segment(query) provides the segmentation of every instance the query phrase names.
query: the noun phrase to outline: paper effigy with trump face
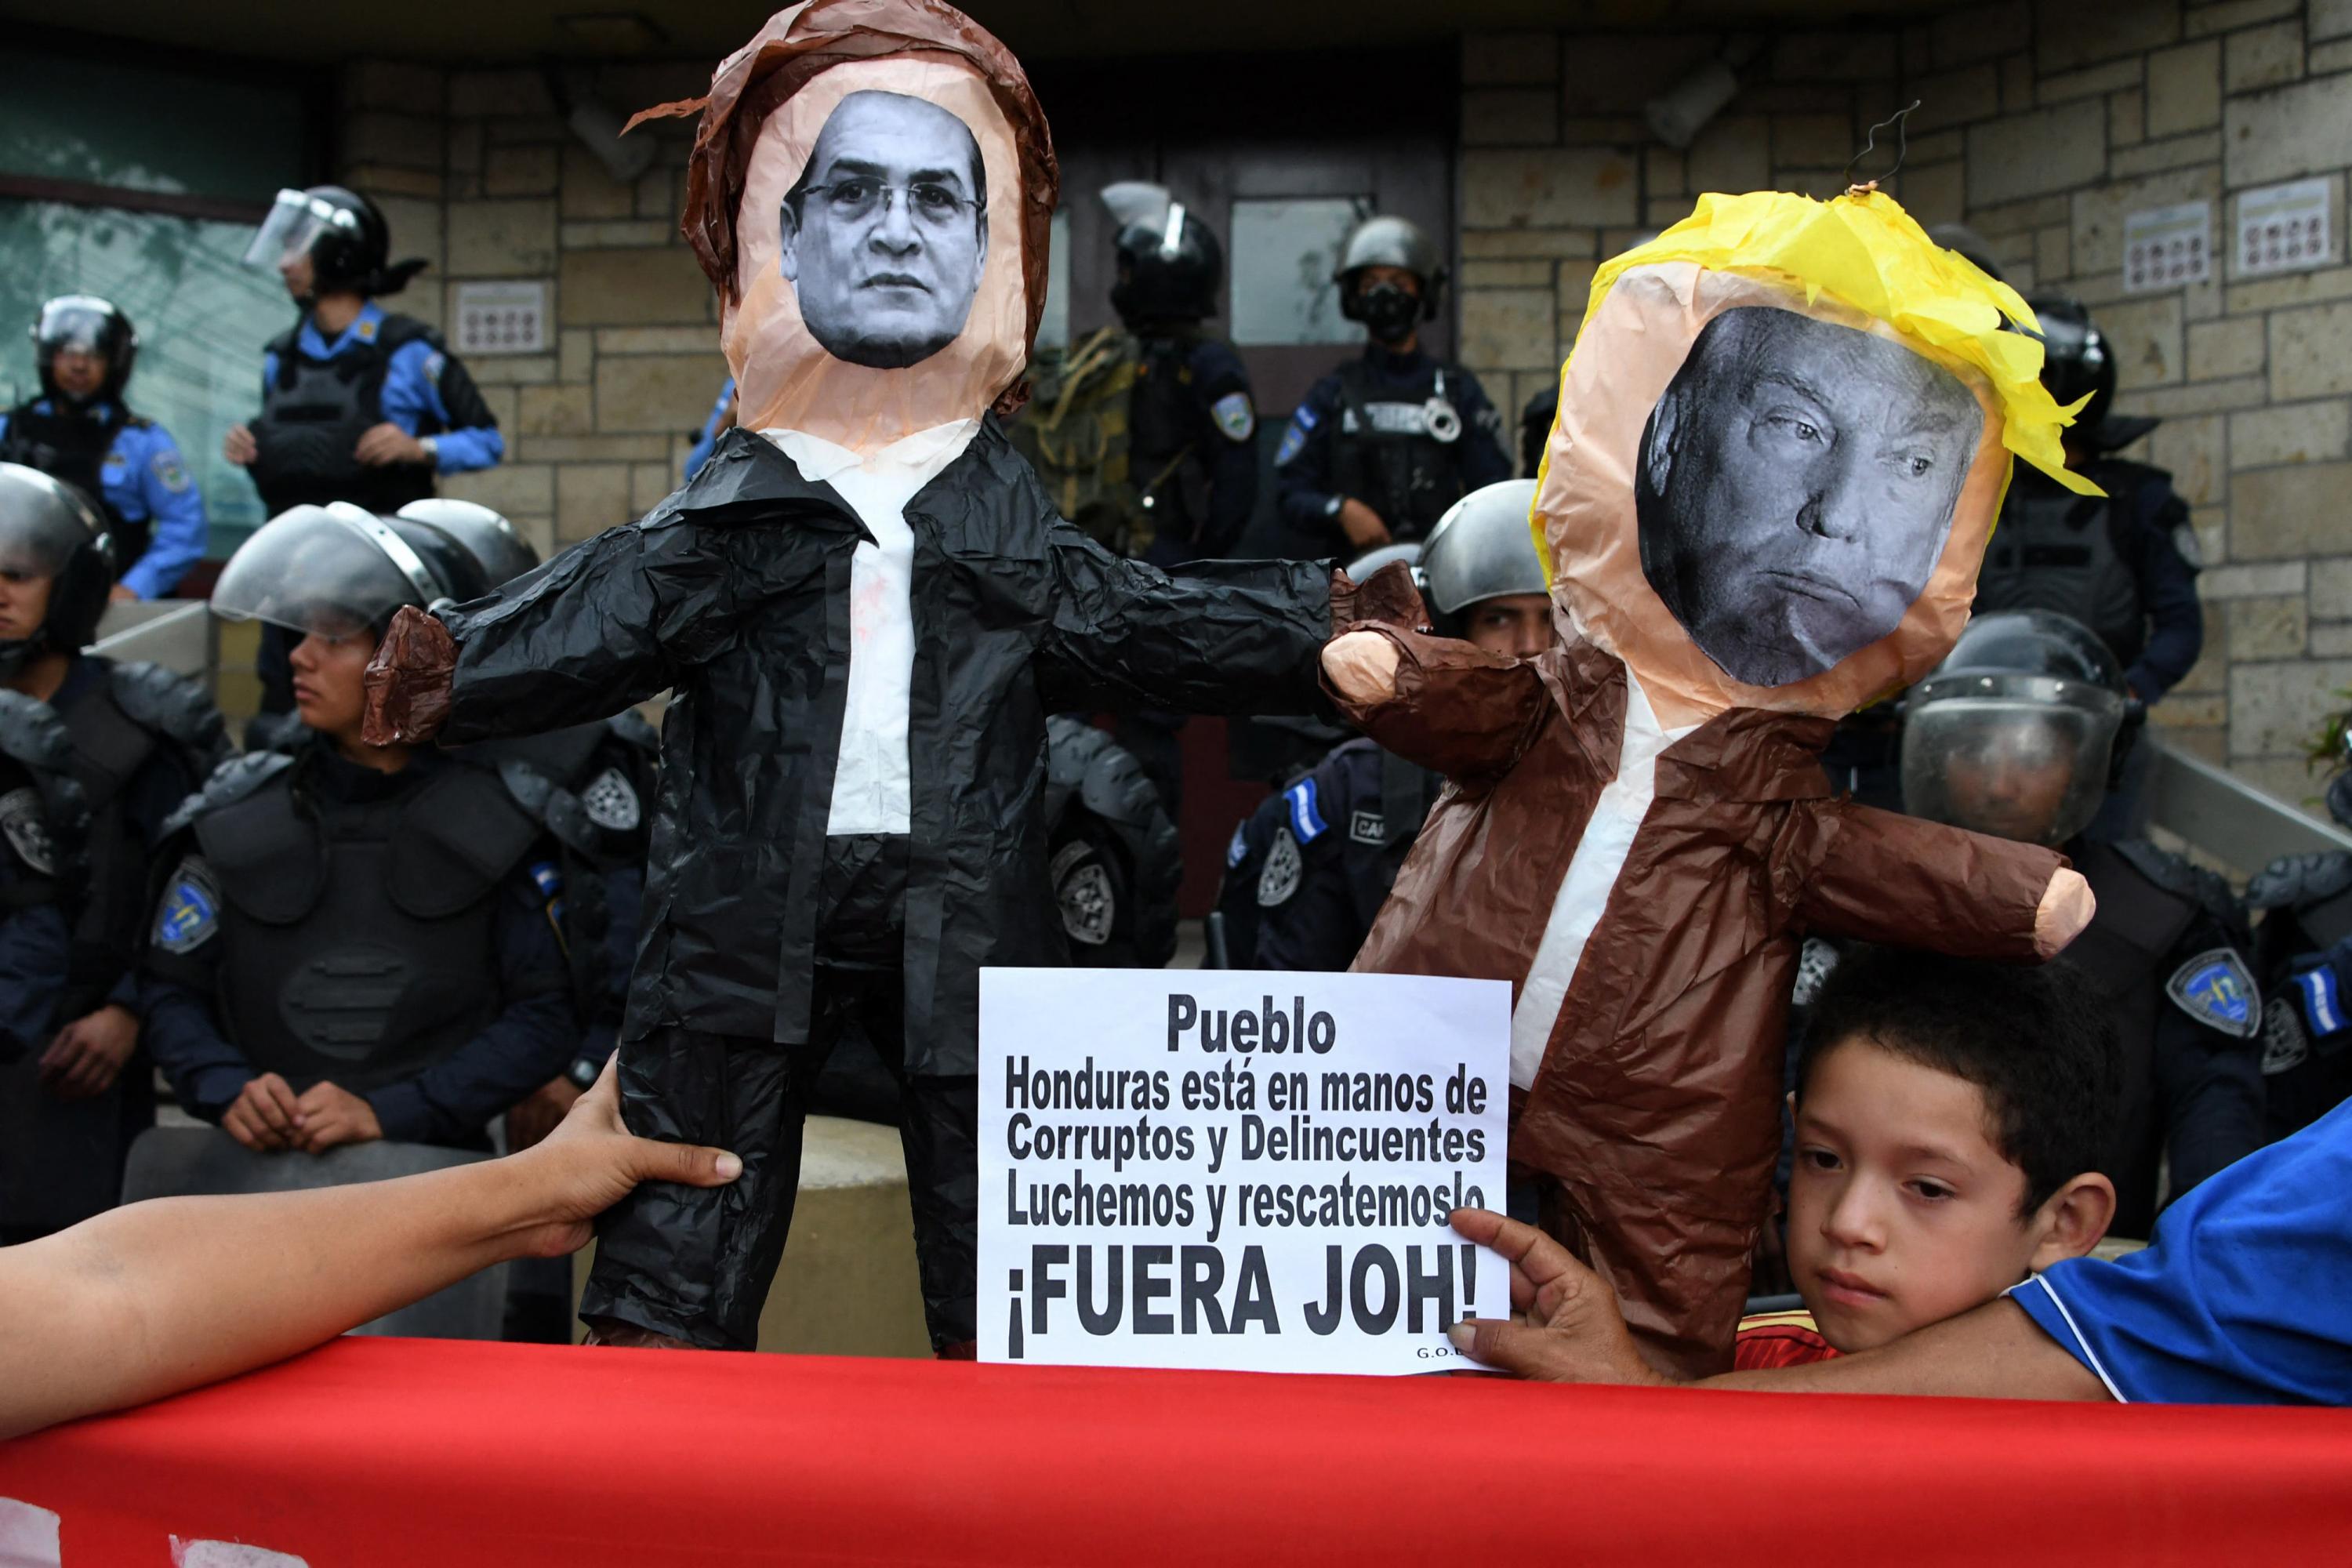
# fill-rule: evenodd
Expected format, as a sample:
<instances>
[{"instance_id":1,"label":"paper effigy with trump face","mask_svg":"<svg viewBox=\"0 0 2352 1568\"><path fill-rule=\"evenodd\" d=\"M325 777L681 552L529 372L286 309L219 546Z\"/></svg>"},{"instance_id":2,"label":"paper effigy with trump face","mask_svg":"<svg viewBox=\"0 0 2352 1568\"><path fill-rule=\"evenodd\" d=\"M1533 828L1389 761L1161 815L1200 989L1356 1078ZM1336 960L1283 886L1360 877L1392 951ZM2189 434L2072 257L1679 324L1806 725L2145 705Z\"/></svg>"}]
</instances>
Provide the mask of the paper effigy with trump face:
<instances>
[{"instance_id":1,"label":"paper effigy with trump face","mask_svg":"<svg viewBox=\"0 0 2352 1568\"><path fill-rule=\"evenodd\" d=\"M1862 807L1833 795L1817 759L1839 716L1920 678L1946 654L1966 620L1979 562L2016 455L2068 483L2057 435L2066 417L2039 384L2040 343L2003 325L2032 319L2015 293L1932 243L1891 198L1860 190L1825 204L1780 194L1702 197L1692 217L1601 268L1563 384L1530 522L1552 578L1557 645L1524 661L1384 626L1354 628L1325 653L1326 683L1372 737L1451 778L1357 962L1357 968L1502 978L1514 984L1512 1162L1538 1181L1542 1221L1610 1281L1651 1359L1685 1376L1727 1369L1776 1156L1787 1015L1801 939L1810 931L2022 963L2050 956L2089 920L2089 889L2055 853Z\"/></svg>"}]
</instances>

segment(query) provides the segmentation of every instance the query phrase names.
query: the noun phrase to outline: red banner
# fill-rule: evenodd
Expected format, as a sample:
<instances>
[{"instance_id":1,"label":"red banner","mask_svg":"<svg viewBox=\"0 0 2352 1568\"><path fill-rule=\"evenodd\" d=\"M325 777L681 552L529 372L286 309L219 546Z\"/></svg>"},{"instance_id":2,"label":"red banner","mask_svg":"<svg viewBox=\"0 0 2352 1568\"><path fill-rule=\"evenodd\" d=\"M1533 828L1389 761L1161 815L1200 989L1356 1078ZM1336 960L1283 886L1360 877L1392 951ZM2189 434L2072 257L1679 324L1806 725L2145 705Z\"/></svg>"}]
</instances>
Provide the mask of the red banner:
<instances>
[{"instance_id":1,"label":"red banner","mask_svg":"<svg viewBox=\"0 0 2352 1568\"><path fill-rule=\"evenodd\" d=\"M1129 1372L346 1339L278 1368L130 1413L0 1445L0 1563L89 1568L356 1568L770 1563L1479 1563L1493 1568L1602 1563L2196 1563L2336 1560L2352 1536L2352 1415L2338 1412L2065 1405L1551 1387L1463 1378L1389 1379Z\"/></svg>"}]
</instances>

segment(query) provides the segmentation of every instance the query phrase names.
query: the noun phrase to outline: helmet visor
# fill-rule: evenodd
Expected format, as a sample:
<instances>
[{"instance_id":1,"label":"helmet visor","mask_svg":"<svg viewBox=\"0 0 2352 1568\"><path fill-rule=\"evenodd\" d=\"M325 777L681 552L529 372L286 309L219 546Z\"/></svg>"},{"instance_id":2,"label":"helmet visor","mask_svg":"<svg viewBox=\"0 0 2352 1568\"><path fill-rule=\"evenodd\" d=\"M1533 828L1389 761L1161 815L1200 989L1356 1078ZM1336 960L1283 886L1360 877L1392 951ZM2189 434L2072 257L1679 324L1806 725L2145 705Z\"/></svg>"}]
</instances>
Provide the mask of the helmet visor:
<instances>
[{"instance_id":1,"label":"helmet visor","mask_svg":"<svg viewBox=\"0 0 2352 1568\"><path fill-rule=\"evenodd\" d=\"M347 216L332 205L297 190L281 189L246 251L244 260L247 265L274 271L310 252L316 241L341 219L348 222Z\"/></svg>"},{"instance_id":2,"label":"helmet visor","mask_svg":"<svg viewBox=\"0 0 2352 1568\"><path fill-rule=\"evenodd\" d=\"M372 515L347 503L294 507L264 525L241 546L222 571L209 603L213 612L230 621L260 620L305 635L345 636L364 630L379 630L401 605L427 604L436 595L424 592L382 542L391 531ZM400 547L413 563L415 555Z\"/></svg>"},{"instance_id":3,"label":"helmet visor","mask_svg":"<svg viewBox=\"0 0 2352 1568\"><path fill-rule=\"evenodd\" d=\"M103 302L86 296L67 296L48 300L43 307L33 332L37 345L45 356L64 351L97 354L109 352L110 325L116 319L113 310Z\"/></svg>"},{"instance_id":4,"label":"helmet visor","mask_svg":"<svg viewBox=\"0 0 2352 1568\"><path fill-rule=\"evenodd\" d=\"M61 574L77 551L105 537L105 526L94 505L79 490L40 471L18 465L0 463L0 573L12 577L55 578Z\"/></svg>"},{"instance_id":5,"label":"helmet visor","mask_svg":"<svg viewBox=\"0 0 2352 1568\"><path fill-rule=\"evenodd\" d=\"M1908 705L1902 742L1901 773L1905 810L1911 815L2016 841L2055 847L2089 825L2105 796L2113 747L2126 705L2116 695L2088 684L2045 677L1970 673L1932 679L1915 689Z\"/></svg>"}]
</instances>

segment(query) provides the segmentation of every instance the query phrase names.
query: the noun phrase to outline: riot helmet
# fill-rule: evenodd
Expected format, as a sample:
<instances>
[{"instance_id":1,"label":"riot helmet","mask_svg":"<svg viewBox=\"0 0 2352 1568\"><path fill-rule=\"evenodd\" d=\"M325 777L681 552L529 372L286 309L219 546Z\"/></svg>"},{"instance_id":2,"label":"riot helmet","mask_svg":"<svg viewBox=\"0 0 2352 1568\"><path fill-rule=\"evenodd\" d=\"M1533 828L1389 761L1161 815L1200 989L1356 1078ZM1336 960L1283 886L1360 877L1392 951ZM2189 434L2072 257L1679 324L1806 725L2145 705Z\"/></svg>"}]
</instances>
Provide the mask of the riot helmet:
<instances>
[{"instance_id":1,"label":"riot helmet","mask_svg":"<svg viewBox=\"0 0 2352 1568\"><path fill-rule=\"evenodd\" d=\"M401 508L394 517L423 526L443 535L473 559L486 593L539 566L538 552L506 517L478 503L450 498L434 497L413 501Z\"/></svg>"},{"instance_id":2,"label":"riot helmet","mask_svg":"<svg viewBox=\"0 0 2352 1568\"><path fill-rule=\"evenodd\" d=\"M2066 433L2072 442L2099 453L2115 450L2146 435L2158 422L2153 418L2116 416L2110 412L2117 383L2117 369L2112 347L2080 301L2063 294L2045 293L2028 296L2028 302L2038 319L2044 354L2042 381L2061 407L2088 397Z\"/></svg>"},{"instance_id":3,"label":"riot helmet","mask_svg":"<svg viewBox=\"0 0 2352 1568\"><path fill-rule=\"evenodd\" d=\"M233 623L257 619L303 636L381 635L397 610L408 605L431 610L487 591L483 571L453 539L423 523L402 518L382 518L349 502L296 506L272 519L245 542L224 567L210 600L212 612Z\"/></svg>"},{"instance_id":4,"label":"riot helmet","mask_svg":"<svg viewBox=\"0 0 2352 1568\"><path fill-rule=\"evenodd\" d=\"M1430 607L1442 616L1456 616L1478 601L1513 595L1549 595L1542 564L1536 552L1529 519L1537 487L1535 479L1502 480L1465 495L1445 512L1424 542L1421 570Z\"/></svg>"},{"instance_id":5,"label":"riot helmet","mask_svg":"<svg viewBox=\"0 0 2352 1568\"><path fill-rule=\"evenodd\" d=\"M1395 216L1375 216L1361 222L1349 234L1332 279L1339 286L1341 312L1346 319L1363 323L1375 342L1386 344L1401 342L1417 330L1419 322L1435 319L1446 270L1439 264L1435 247L1416 225ZM1360 274L1373 267L1393 268L1414 275L1420 286L1418 299L1389 281L1365 286Z\"/></svg>"},{"instance_id":6,"label":"riot helmet","mask_svg":"<svg viewBox=\"0 0 2352 1568\"><path fill-rule=\"evenodd\" d=\"M114 578L113 545L102 510L79 489L29 467L0 462L0 575L12 581L43 578L50 584L43 624L25 637L0 638L0 680L13 677L34 658L48 652L72 653L93 642Z\"/></svg>"},{"instance_id":7,"label":"riot helmet","mask_svg":"<svg viewBox=\"0 0 2352 1568\"><path fill-rule=\"evenodd\" d=\"M371 297L394 294L428 264L418 258L389 263L390 228L380 209L366 197L341 186L321 185L299 191L282 188L246 252L245 263L276 271L307 255L312 267L311 293L349 290Z\"/></svg>"},{"instance_id":8,"label":"riot helmet","mask_svg":"<svg viewBox=\"0 0 2352 1568\"><path fill-rule=\"evenodd\" d=\"M2046 610L2000 612L1973 619L1943 663L1910 692L1905 703L1900 767L1905 810L1911 815L2016 841L2056 847L2080 833L2095 816L2145 714L2144 706L2128 698L2123 672L2107 647L2078 621Z\"/></svg>"},{"instance_id":9,"label":"riot helmet","mask_svg":"<svg viewBox=\"0 0 2352 1568\"><path fill-rule=\"evenodd\" d=\"M1116 221L1117 279L1109 297L1123 323L1131 331L1153 322L1202 320L1216 314L1223 266L1221 244L1209 226L1162 186L1146 182L1119 182L1103 189L1101 198Z\"/></svg>"},{"instance_id":10,"label":"riot helmet","mask_svg":"<svg viewBox=\"0 0 2352 1568\"><path fill-rule=\"evenodd\" d=\"M45 397L77 407L96 400L119 401L129 378L136 357L138 336L127 317L112 302L92 295L65 295L46 301L30 330L40 385ZM78 396L64 390L55 378L54 364L58 354L68 352L101 357L107 371L97 393Z\"/></svg>"},{"instance_id":11,"label":"riot helmet","mask_svg":"<svg viewBox=\"0 0 2352 1568\"><path fill-rule=\"evenodd\" d=\"M1418 590L1423 582L1421 563L1424 553L1424 545L1419 542L1394 542L1378 547L1348 563L1345 569L1351 582L1360 584L1389 565L1402 562L1408 568Z\"/></svg>"}]
</instances>

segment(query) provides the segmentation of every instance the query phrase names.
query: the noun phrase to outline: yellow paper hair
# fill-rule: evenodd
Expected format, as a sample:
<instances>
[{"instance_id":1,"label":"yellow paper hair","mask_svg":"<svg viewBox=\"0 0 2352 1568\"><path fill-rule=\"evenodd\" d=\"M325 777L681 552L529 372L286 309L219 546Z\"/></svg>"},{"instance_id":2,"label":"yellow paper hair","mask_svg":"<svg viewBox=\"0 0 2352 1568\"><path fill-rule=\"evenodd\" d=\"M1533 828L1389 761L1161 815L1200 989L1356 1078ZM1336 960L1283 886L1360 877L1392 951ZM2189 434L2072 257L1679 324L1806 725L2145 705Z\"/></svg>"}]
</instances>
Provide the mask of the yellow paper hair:
<instances>
[{"instance_id":1,"label":"yellow paper hair","mask_svg":"<svg viewBox=\"0 0 2352 1568\"><path fill-rule=\"evenodd\" d=\"M1981 372L2000 401L2005 447L2078 494L2103 494L2091 480L2066 468L2060 433L2088 399L2061 408L2041 382L2043 349L2037 338L2002 329L2005 321L2038 332L2038 321L2021 295L1956 253L1937 247L1895 200L1874 188L1824 201L1781 192L1699 195L1693 214L1647 243L1604 262L1594 277L1585 320L1590 322L1621 274L1646 265L1674 261L1777 281L1802 293L1809 304L1822 295L1888 324L1900 334ZM1549 573L1540 521L1530 519Z\"/></svg>"}]
</instances>

